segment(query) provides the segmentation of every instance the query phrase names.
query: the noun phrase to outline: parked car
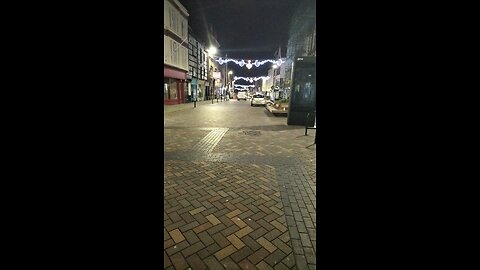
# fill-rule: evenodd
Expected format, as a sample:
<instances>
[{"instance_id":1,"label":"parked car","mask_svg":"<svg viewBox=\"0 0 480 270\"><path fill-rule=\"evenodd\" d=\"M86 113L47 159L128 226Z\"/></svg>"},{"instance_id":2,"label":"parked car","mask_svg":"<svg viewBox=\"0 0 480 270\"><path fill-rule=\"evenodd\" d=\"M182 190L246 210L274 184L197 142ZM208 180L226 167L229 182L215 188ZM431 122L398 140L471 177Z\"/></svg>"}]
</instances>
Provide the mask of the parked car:
<instances>
[{"instance_id":1,"label":"parked car","mask_svg":"<svg viewBox=\"0 0 480 270\"><path fill-rule=\"evenodd\" d=\"M254 95L253 96L251 102L251 106L258 105L262 105L264 106L266 102L265 99L265 97L261 94L256 94Z\"/></svg>"},{"instance_id":2,"label":"parked car","mask_svg":"<svg viewBox=\"0 0 480 270\"><path fill-rule=\"evenodd\" d=\"M247 99L246 92L244 91L239 91L237 94L237 100L238 102L241 98L242 99L246 101Z\"/></svg>"}]
</instances>

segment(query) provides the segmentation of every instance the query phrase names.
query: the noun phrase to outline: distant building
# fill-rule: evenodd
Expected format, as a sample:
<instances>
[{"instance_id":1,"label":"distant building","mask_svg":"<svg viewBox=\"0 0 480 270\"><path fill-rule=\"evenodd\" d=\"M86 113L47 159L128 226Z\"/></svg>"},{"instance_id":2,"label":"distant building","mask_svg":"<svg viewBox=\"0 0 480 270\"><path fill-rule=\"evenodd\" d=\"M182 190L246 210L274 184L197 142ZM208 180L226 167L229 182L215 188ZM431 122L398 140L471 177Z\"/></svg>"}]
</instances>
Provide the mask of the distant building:
<instances>
[{"instance_id":1,"label":"distant building","mask_svg":"<svg viewBox=\"0 0 480 270\"><path fill-rule=\"evenodd\" d=\"M271 100L278 99L279 99L281 95L281 91L283 91L285 87L286 65L286 63L284 63L275 69L271 66L268 70L268 75L269 79L267 79L265 83L265 87L266 95L270 96ZM287 58L278 58L285 62ZM276 54L276 55L280 56L281 54L280 53ZM272 89L276 89L273 92Z\"/></svg>"},{"instance_id":2,"label":"distant building","mask_svg":"<svg viewBox=\"0 0 480 270\"><path fill-rule=\"evenodd\" d=\"M184 6L177 0L164 0L164 104L167 105L183 103L186 101L185 93L187 89L186 84L186 76L188 69L188 13Z\"/></svg>"}]
</instances>

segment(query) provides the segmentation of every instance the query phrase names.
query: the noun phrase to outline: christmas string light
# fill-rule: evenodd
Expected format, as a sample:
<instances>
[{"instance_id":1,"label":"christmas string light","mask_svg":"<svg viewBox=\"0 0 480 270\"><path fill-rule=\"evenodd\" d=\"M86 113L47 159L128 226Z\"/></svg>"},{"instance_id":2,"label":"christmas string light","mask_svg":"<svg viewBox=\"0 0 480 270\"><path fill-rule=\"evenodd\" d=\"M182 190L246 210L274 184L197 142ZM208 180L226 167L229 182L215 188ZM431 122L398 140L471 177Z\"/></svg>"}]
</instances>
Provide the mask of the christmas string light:
<instances>
[{"instance_id":1,"label":"christmas string light","mask_svg":"<svg viewBox=\"0 0 480 270\"><path fill-rule=\"evenodd\" d=\"M257 81L262 79L266 80L270 78L269 76L253 77L239 77L235 76L233 80L233 82L237 81L238 80L243 80L247 81L251 83L253 83L253 81Z\"/></svg>"},{"instance_id":2,"label":"christmas string light","mask_svg":"<svg viewBox=\"0 0 480 270\"><path fill-rule=\"evenodd\" d=\"M244 90L250 88L255 87L255 85L235 85L235 89L238 90Z\"/></svg>"},{"instance_id":3,"label":"christmas string light","mask_svg":"<svg viewBox=\"0 0 480 270\"><path fill-rule=\"evenodd\" d=\"M214 60L217 62L221 65L225 64L223 63L233 62L241 67L246 66L250 70L253 66L258 67L268 62L275 64L279 66L285 62L285 61L281 59L275 60L268 59L266 60L261 60L263 61L255 60L252 64L252 60L246 60L248 61L243 60L239 60L227 58L225 59L221 57L219 57Z\"/></svg>"}]
</instances>

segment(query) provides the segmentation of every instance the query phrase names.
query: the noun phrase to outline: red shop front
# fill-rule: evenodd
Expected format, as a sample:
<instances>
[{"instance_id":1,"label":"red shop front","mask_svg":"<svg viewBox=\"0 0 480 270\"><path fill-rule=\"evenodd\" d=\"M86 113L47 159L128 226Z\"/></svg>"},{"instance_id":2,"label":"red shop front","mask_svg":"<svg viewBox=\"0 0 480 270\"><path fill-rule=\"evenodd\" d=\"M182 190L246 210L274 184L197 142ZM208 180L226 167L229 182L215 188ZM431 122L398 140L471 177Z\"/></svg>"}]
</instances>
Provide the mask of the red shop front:
<instances>
[{"instance_id":1,"label":"red shop front","mask_svg":"<svg viewBox=\"0 0 480 270\"><path fill-rule=\"evenodd\" d=\"M186 72L181 70L170 67L164 66L164 105L170 105L184 103L185 101L186 77Z\"/></svg>"}]
</instances>

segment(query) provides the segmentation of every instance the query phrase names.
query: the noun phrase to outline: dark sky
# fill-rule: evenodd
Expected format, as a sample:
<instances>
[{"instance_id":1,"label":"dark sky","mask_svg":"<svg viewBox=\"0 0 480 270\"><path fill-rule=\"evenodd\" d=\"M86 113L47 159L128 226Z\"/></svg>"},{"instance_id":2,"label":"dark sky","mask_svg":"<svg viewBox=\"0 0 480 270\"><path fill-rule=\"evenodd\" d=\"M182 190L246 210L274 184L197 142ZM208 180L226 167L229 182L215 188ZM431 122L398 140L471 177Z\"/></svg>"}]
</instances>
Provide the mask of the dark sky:
<instances>
[{"instance_id":1,"label":"dark sky","mask_svg":"<svg viewBox=\"0 0 480 270\"><path fill-rule=\"evenodd\" d=\"M241 59L256 59L261 60L274 58L274 54L280 45L282 45L282 56L285 56L286 44L288 40L288 34L290 23L290 18L301 0L179 0L187 9L189 13L189 24L192 28L194 33L201 37L208 24L212 24L218 40L220 44L219 53L223 56L228 53L228 58ZM272 65L268 63L256 68L255 66L249 70L244 67L242 68L230 61L227 68L234 70L234 76L241 76L245 77L256 76L266 76L268 67ZM246 81L239 81L240 84L246 84Z\"/></svg>"}]
</instances>

